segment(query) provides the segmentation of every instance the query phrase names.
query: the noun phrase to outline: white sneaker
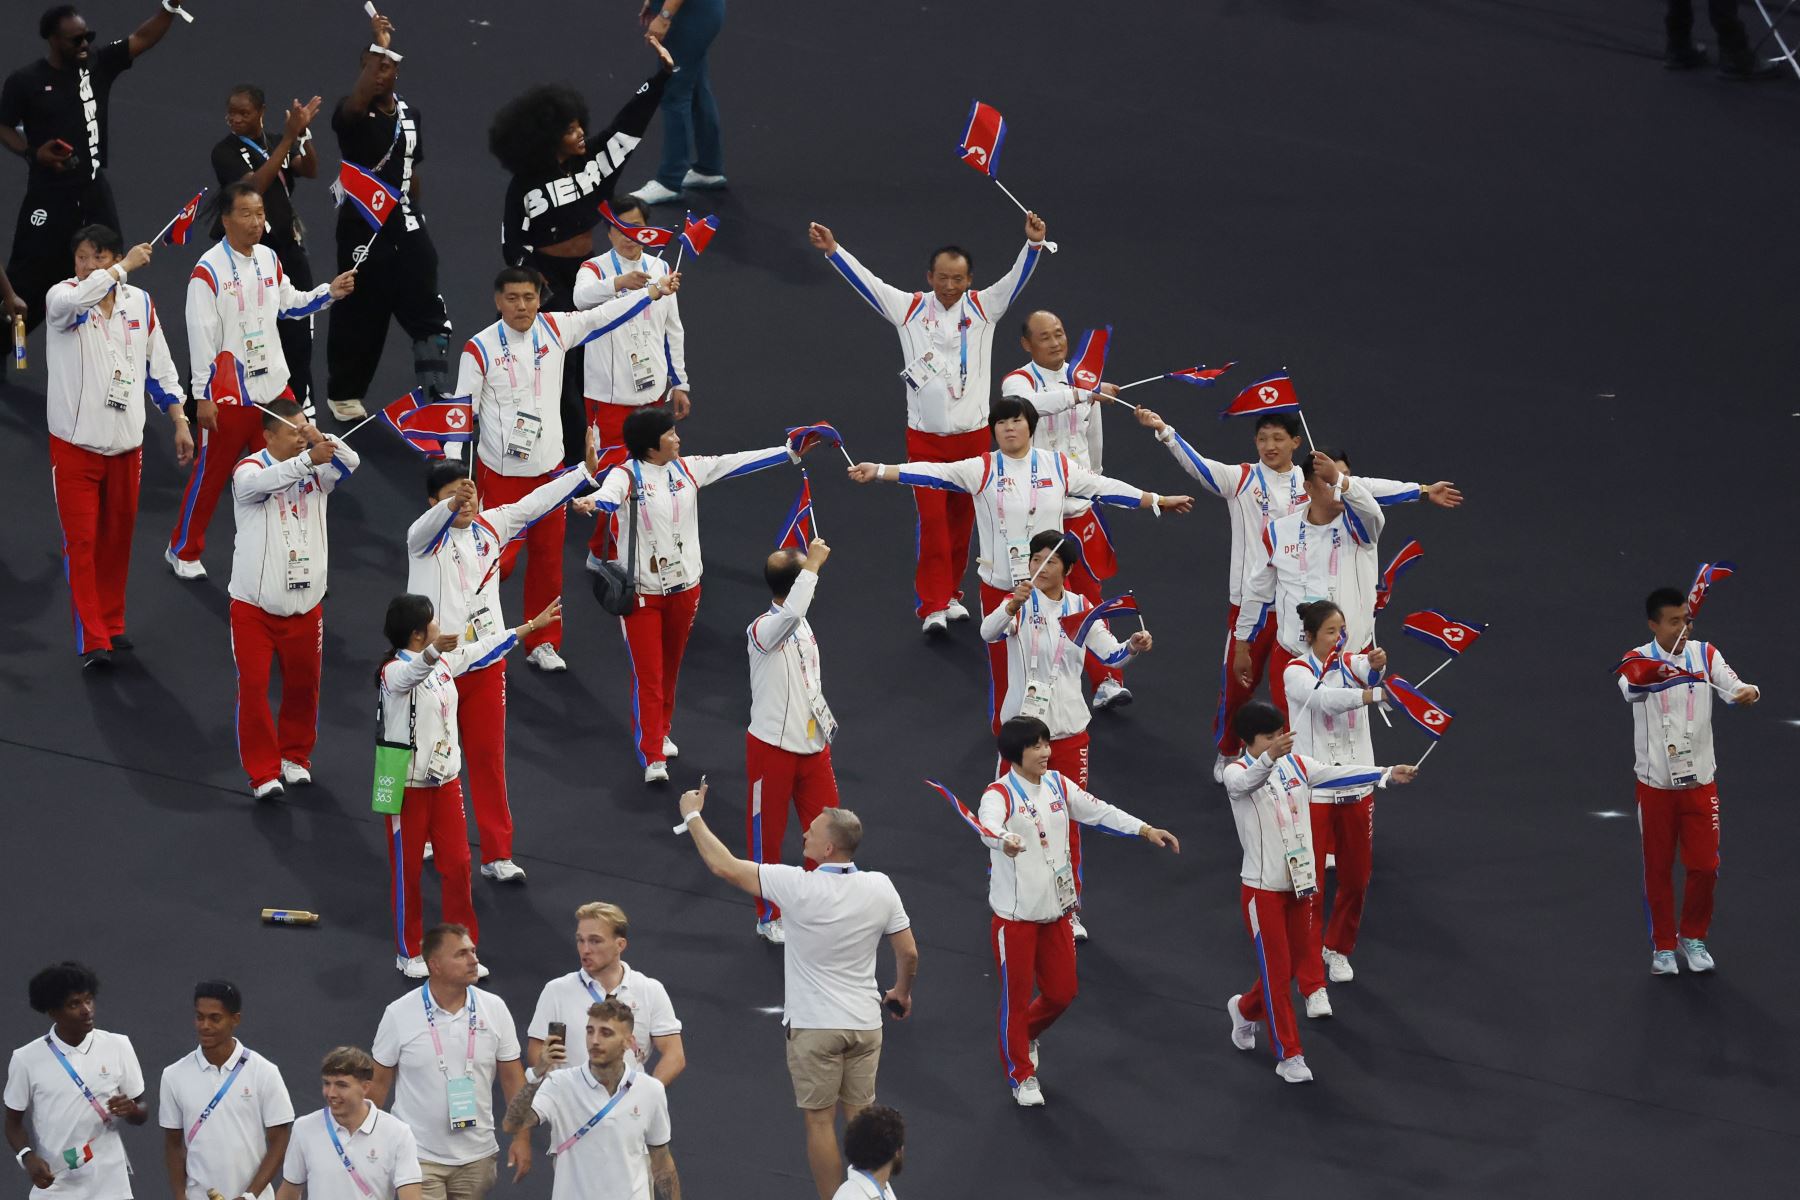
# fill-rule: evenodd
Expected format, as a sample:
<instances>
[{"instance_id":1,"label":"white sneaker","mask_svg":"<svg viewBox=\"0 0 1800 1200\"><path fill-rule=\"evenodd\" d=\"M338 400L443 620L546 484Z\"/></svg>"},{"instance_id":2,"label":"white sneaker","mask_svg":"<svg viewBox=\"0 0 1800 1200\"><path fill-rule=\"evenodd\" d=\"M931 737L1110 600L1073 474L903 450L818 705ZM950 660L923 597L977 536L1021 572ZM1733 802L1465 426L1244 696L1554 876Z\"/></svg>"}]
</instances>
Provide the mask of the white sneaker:
<instances>
[{"instance_id":1,"label":"white sneaker","mask_svg":"<svg viewBox=\"0 0 1800 1200\"><path fill-rule=\"evenodd\" d=\"M1114 706L1126 706L1132 703L1133 697L1129 689L1114 679L1106 678L1096 688L1091 702L1093 710L1098 711Z\"/></svg>"},{"instance_id":2,"label":"white sneaker","mask_svg":"<svg viewBox=\"0 0 1800 1200\"><path fill-rule=\"evenodd\" d=\"M432 842L428 841L424 845L422 855L423 861L431 861L434 857L434 848Z\"/></svg>"},{"instance_id":3,"label":"white sneaker","mask_svg":"<svg viewBox=\"0 0 1800 1200\"><path fill-rule=\"evenodd\" d=\"M643 778L645 783L668 782L670 777L666 761L660 760L646 764Z\"/></svg>"},{"instance_id":4,"label":"white sneaker","mask_svg":"<svg viewBox=\"0 0 1800 1200\"><path fill-rule=\"evenodd\" d=\"M1017 1105L1021 1107L1044 1106L1045 1100L1041 1087L1035 1075L1012 1088L1013 1096Z\"/></svg>"},{"instance_id":5,"label":"white sneaker","mask_svg":"<svg viewBox=\"0 0 1800 1200\"><path fill-rule=\"evenodd\" d=\"M785 945L785 934L780 917L766 921L759 921L756 928L757 935L774 945Z\"/></svg>"},{"instance_id":6,"label":"white sneaker","mask_svg":"<svg viewBox=\"0 0 1800 1200\"><path fill-rule=\"evenodd\" d=\"M1038 1038L1030 1041L1028 1052L1029 1059L1032 1064L1035 1072L1040 1064L1040 1046Z\"/></svg>"},{"instance_id":7,"label":"white sneaker","mask_svg":"<svg viewBox=\"0 0 1800 1200\"><path fill-rule=\"evenodd\" d=\"M1310 1019L1329 1018L1333 1016L1333 1012L1326 989L1320 988L1305 997L1305 1015Z\"/></svg>"},{"instance_id":8,"label":"white sneaker","mask_svg":"<svg viewBox=\"0 0 1800 1200\"><path fill-rule=\"evenodd\" d=\"M590 572L596 574L601 574L604 563L602 559L590 552L586 556L584 564L585 569Z\"/></svg>"},{"instance_id":9,"label":"white sneaker","mask_svg":"<svg viewBox=\"0 0 1800 1200\"><path fill-rule=\"evenodd\" d=\"M300 764L284 759L280 765L281 779L285 785L308 785L312 783L312 778L308 768Z\"/></svg>"},{"instance_id":10,"label":"white sneaker","mask_svg":"<svg viewBox=\"0 0 1800 1200\"><path fill-rule=\"evenodd\" d=\"M1703 939L1693 938L1677 938L1681 954L1685 959L1688 970L1697 973L1709 972L1715 970L1715 963Z\"/></svg>"},{"instance_id":11,"label":"white sneaker","mask_svg":"<svg viewBox=\"0 0 1800 1200\"><path fill-rule=\"evenodd\" d=\"M1300 1054L1280 1060L1274 1069L1280 1078L1289 1083L1309 1083L1313 1081L1313 1074Z\"/></svg>"},{"instance_id":12,"label":"white sneaker","mask_svg":"<svg viewBox=\"0 0 1800 1200\"><path fill-rule=\"evenodd\" d=\"M1083 943L1088 940L1089 934L1080 918L1079 913L1070 913L1070 921L1074 942Z\"/></svg>"},{"instance_id":13,"label":"white sneaker","mask_svg":"<svg viewBox=\"0 0 1800 1200\"><path fill-rule=\"evenodd\" d=\"M653 179L638 189L630 193L631 197L648 206L670 203L679 199L679 193L671 190Z\"/></svg>"},{"instance_id":14,"label":"white sneaker","mask_svg":"<svg viewBox=\"0 0 1800 1200\"><path fill-rule=\"evenodd\" d=\"M420 956L415 956L408 958L396 956L396 966L408 979L422 979L427 977L429 973L425 960Z\"/></svg>"},{"instance_id":15,"label":"white sneaker","mask_svg":"<svg viewBox=\"0 0 1800 1200\"><path fill-rule=\"evenodd\" d=\"M526 872L511 859L503 859L488 863L483 863L480 868L480 874L484 877L500 882L523 882L527 877Z\"/></svg>"},{"instance_id":16,"label":"white sneaker","mask_svg":"<svg viewBox=\"0 0 1800 1200\"><path fill-rule=\"evenodd\" d=\"M1223 773L1226 766L1231 760L1227 755L1219 754L1216 758L1212 773L1214 782L1223 785Z\"/></svg>"},{"instance_id":17,"label":"white sneaker","mask_svg":"<svg viewBox=\"0 0 1800 1200\"><path fill-rule=\"evenodd\" d=\"M1354 980L1354 972L1347 957L1327 947L1323 949L1322 957L1327 969L1328 978L1331 983L1347 983Z\"/></svg>"},{"instance_id":18,"label":"white sneaker","mask_svg":"<svg viewBox=\"0 0 1800 1200\"><path fill-rule=\"evenodd\" d=\"M727 181L725 175L706 175L690 168L685 174L682 181L683 189L717 190L727 188Z\"/></svg>"},{"instance_id":19,"label":"white sneaker","mask_svg":"<svg viewBox=\"0 0 1800 1200\"><path fill-rule=\"evenodd\" d=\"M363 419L368 415L360 399L350 399L348 400L328 400L328 405L334 417L341 421L354 421Z\"/></svg>"},{"instance_id":20,"label":"white sneaker","mask_svg":"<svg viewBox=\"0 0 1800 1200\"><path fill-rule=\"evenodd\" d=\"M662 750L666 758L675 758L679 756L680 752L679 748L669 736L665 735L662 744Z\"/></svg>"},{"instance_id":21,"label":"white sneaker","mask_svg":"<svg viewBox=\"0 0 1800 1200\"><path fill-rule=\"evenodd\" d=\"M539 645L527 655L528 663L542 672L562 672L567 670L567 664L552 644L547 642Z\"/></svg>"},{"instance_id":22,"label":"white sneaker","mask_svg":"<svg viewBox=\"0 0 1800 1200\"><path fill-rule=\"evenodd\" d=\"M966 607L958 600L952 599L944 611L949 621L954 622L966 621L970 619L970 614Z\"/></svg>"},{"instance_id":23,"label":"white sneaker","mask_svg":"<svg viewBox=\"0 0 1800 1200\"><path fill-rule=\"evenodd\" d=\"M270 799L281 796L285 793L285 788L280 779L274 779L252 788L251 793L254 799L261 800Z\"/></svg>"},{"instance_id":24,"label":"white sneaker","mask_svg":"<svg viewBox=\"0 0 1800 1200\"><path fill-rule=\"evenodd\" d=\"M1235 994L1228 1001L1227 1010L1232 1023L1231 1041L1237 1049L1246 1051L1255 1049L1257 1024L1245 1019L1241 1013L1240 1004L1243 994Z\"/></svg>"},{"instance_id":25,"label":"white sneaker","mask_svg":"<svg viewBox=\"0 0 1800 1200\"><path fill-rule=\"evenodd\" d=\"M1679 971L1675 951L1658 950L1653 953L1651 971L1652 975L1677 975Z\"/></svg>"},{"instance_id":26,"label":"white sneaker","mask_svg":"<svg viewBox=\"0 0 1800 1200\"><path fill-rule=\"evenodd\" d=\"M178 579L189 580L205 579L208 574L202 563L197 560L191 562L180 559L171 548L165 548L164 557Z\"/></svg>"},{"instance_id":27,"label":"white sneaker","mask_svg":"<svg viewBox=\"0 0 1800 1200\"><path fill-rule=\"evenodd\" d=\"M922 622L922 632L928 635L940 635L947 632L948 616L948 609L929 614Z\"/></svg>"}]
</instances>

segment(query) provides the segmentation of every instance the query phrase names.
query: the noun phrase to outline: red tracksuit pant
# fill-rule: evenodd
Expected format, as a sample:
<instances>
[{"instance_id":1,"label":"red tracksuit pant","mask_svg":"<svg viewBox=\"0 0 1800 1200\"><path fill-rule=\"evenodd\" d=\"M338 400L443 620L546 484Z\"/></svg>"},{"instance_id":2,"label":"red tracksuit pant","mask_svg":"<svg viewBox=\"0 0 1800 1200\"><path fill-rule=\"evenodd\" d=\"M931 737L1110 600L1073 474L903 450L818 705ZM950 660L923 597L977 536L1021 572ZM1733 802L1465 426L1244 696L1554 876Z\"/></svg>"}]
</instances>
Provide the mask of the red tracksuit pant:
<instances>
[{"instance_id":1,"label":"red tracksuit pant","mask_svg":"<svg viewBox=\"0 0 1800 1200\"><path fill-rule=\"evenodd\" d=\"M103 455L50 436L53 493L62 530L65 573L69 585L77 654L111 647L111 637L125 633L125 599L131 545L138 505L142 455L141 447L116 455Z\"/></svg>"},{"instance_id":2,"label":"red tracksuit pant","mask_svg":"<svg viewBox=\"0 0 1800 1200\"><path fill-rule=\"evenodd\" d=\"M1271 653L1278 648L1275 638L1275 620L1271 615L1255 638L1249 642L1253 677L1248 687L1238 680L1233 669L1233 661L1238 643L1234 633L1241 606L1234 604L1229 609L1218 705L1215 720L1215 739L1220 754L1230 757L1240 753L1242 745L1233 728L1235 714L1252 698L1265 673L1270 675L1272 692L1282 686L1280 668L1268 672ZM1286 715L1284 687L1281 700L1276 703L1277 710ZM1282 668L1290 656L1283 655Z\"/></svg>"},{"instance_id":3,"label":"red tracksuit pant","mask_svg":"<svg viewBox=\"0 0 1800 1200\"><path fill-rule=\"evenodd\" d=\"M969 545L974 523L974 498L965 494L921 487L912 489L918 514L917 535L917 562L915 574L916 615L922 618L946 608L952 599L962 599L961 581L968 565ZM905 437L910 461L945 463L979 456L989 449L991 438L988 428L956 434L934 434L908 429Z\"/></svg>"},{"instance_id":4,"label":"red tracksuit pant","mask_svg":"<svg viewBox=\"0 0 1800 1200\"><path fill-rule=\"evenodd\" d=\"M1102 600L1102 580L1116 575L1116 562L1112 555L1110 540L1096 512L1091 509L1086 513L1064 519L1065 532L1075 535L1081 543L1082 557L1066 578L1066 586L1096 606ZM1103 680L1110 679L1122 683L1124 674L1120 668L1107 666L1090 653L1084 656L1084 670L1091 687L1097 688Z\"/></svg>"},{"instance_id":5,"label":"red tracksuit pant","mask_svg":"<svg viewBox=\"0 0 1800 1200\"><path fill-rule=\"evenodd\" d=\"M1009 1079L1015 1087L1036 1073L1029 1056L1030 1042L1038 1038L1070 1006L1078 991L1075 944L1068 916L1044 923L1010 920L994 915L991 920L991 940L1000 982L998 1022L1000 1056Z\"/></svg>"},{"instance_id":6,"label":"red tracksuit pant","mask_svg":"<svg viewBox=\"0 0 1800 1200\"><path fill-rule=\"evenodd\" d=\"M1006 640L985 643L990 671L990 715L992 731L997 735L1001 724L1000 711L1006 695L1008 684L1009 649ZM993 587L983 580L979 584L979 598L981 611L976 618L981 619L1005 602L1011 593Z\"/></svg>"},{"instance_id":7,"label":"red tracksuit pant","mask_svg":"<svg viewBox=\"0 0 1800 1200\"><path fill-rule=\"evenodd\" d=\"M534 618L562 593L563 571L563 544L566 526L566 510L559 506L529 527L522 540L512 540L502 551L500 573L502 581L510 577L522 549L528 552L524 590L525 616ZM550 479L550 474L531 476L505 476L493 471L478 459L475 464L475 480L484 508L516 502ZM545 643L561 649L563 623L558 620L523 638L526 653Z\"/></svg>"},{"instance_id":8,"label":"red tracksuit pant","mask_svg":"<svg viewBox=\"0 0 1800 1200\"><path fill-rule=\"evenodd\" d=\"M1310 899L1299 898L1290 891L1275 891L1241 885L1241 907L1254 945L1259 973L1256 983L1244 993L1238 1007L1246 1021L1264 1021L1269 1029L1271 1047L1278 1060L1303 1053L1291 996L1298 956L1305 956L1312 944ZM1318 956L1316 950L1310 955L1316 963Z\"/></svg>"},{"instance_id":9,"label":"red tracksuit pant","mask_svg":"<svg viewBox=\"0 0 1800 1200\"><path fill-rule=\"evenodd\" d=\"M472 941L479 942L479 926L471 895L471 865L460 781L454 779L435 787L406 787L400 814L387 816L391 903L395 925L397 953L406 958L421 954L423 919L421 888L425 843L430 840L434 848L434 864L440 879L440 897L443 922L465 925Z\"/></svg>"},{"instance_id":10,"label":"red tracksuit pant","mask_svg":"<svg viewBox=\"0 0 1800 1200\"><path fill-rule=\"evenodd\" d=\"M1314 899L1313 931L1321 946L1349 956L1354 951L1372 871L1372 848L1374 797L1372 792L1352 802L1329 803L1316 799L1309 804L1315 856L1322 866L1326 852L1336 855L1335 886L1328 925L1325 921L1325 892L1323 884ZM1310 993L1318 952L1301 961L1306 969L1299 971L1302 994ZM1316 986L1324 986L1322 974Z\"/></svg>"},{"instance_id":11,"label":"red tracksuit pant","mask_svg":"<svg viewBox=\"0 0 1800 1200\"><path fill-rule=\"evenodd\" d=\"M1720 860L1720 815L1716 783L1681 789L1660 789L1638 781L1636 791L1643 854L1646 915L1655 950L1675 950L1677 937L1705 939L1709 931ZM1679 928L1676 924L1671 874L1678 848L1686 874Z\"/></svg>"},{"instance_id":12,"label":"red tracksuit pant","mask_svg":"<svg viewBox=\"0 0 1800 1200\"><path fill-rule=\"evenodd\" d=\"M249 454L262 450L266 444L262 432L262 414L259 408L228 404L217 407L217 431L196 427L197 449L168 546L183 561L198 561L204 549L207 527L239 461ZM282 398L292 399L291 393L284 391Z\"/></svg>"},{"instance_id":13,"label":"red tracksuit pant","mask_svg":"<svg viewBox=\"0 0 1800 1200\"><path fill-rule=\"evenodd\" d=\"M787 809L791 798L803 831L827 808L839 807L839 798L829 746L815 754L799 754L769 744L746 733L746 770L749 788L746 815L746 833L750 860L759 863L779 863L787 822ZM759 897L756 904L759 922L780 918L780 909ZM810 871L817 863L808 857L802 863Z\"/></svg>"},{"instance_id":14,"label":"red tracksuit pant","mask_svg":"<svg viewBox=\"0 0 1800 1200\"><path fill-rule=\"evenodd\" d=\"M310 768L310 756L316 742L323 631L322 605L315 605L309 612L281 617L235 598L229 603L232 650L237 672L237 735L240 760L253 788L279 777L282 759ZM282 691L278 718L271 712L268 701L271 660L280 663Z\"/></svg>"},{"instance_id":15,"label":"red tracksuit pant","mask_svg":"<svg viewBox=\"0 0 1800 1200\"><path fill-rule=\"evenodd\" d=\"M601 470L625 463L629 458L623 448L623 423L629 415L643 407L661 407L667 404L666 398L647 406L618 405L585 398L588 424L597 431ZM602 516L597 522L588 543L589 552L598 558L609 561L613 558L617 523L616 515L612 520Z\"/></svg>"},{"instance_id":16,"label":"red tracksuit pant","mask_svg":"<svg viewBox=\"0 0 1800 1200\"><path fill-rule=\"evenodd\" d=\"M506 775L506 663L503 658L489 666L457 676L458 708L458 733L480 840L482 862L489 863L513 857L513 821L508 802Z\"/></svg>"},{"instance_id":17,"label":"red tracksuit pant","mask_svg":"<svg viewBox=\"0 0 1800 1200\"><path fill-rule=\"evenodd\" d=\"M677 682L687 641L694 622L701 591L699 583L673 595L639 595L637 605L620 621L632 672L633 729L640 766L666 759L661 746L671 727L675 706Z\"/></svg>"}]
</instances>

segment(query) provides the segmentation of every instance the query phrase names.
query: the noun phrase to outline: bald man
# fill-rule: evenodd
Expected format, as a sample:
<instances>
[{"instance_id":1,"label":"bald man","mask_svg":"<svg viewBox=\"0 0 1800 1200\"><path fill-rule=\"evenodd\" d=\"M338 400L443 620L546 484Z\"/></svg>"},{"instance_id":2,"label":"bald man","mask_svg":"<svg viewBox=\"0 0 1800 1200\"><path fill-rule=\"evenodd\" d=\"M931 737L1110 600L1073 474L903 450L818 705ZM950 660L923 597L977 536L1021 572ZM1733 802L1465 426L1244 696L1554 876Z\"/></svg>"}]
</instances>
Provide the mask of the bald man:
<instances>
[{"instance_id":1,"label":"bald man","mask_svg":"<svg viewBox=\"0 0 1800 1200\"><path fill-rule=\"evenodd\" d=\"M1035 446L1067 455L1070 460L1097 473L1102 470L1102 424L1099 404L1111 403L1118 390L1116 385L1096 381L1093 388L1080 387L1072 378L1073 365L1069 361L1070 342L1060 317L1046 309L1029 313L1021 326L1020 346L1030 355L1030 362L1003 377L1001 396L1030 400L1041 418L1032 439ZM1089 499L1070 496L1063 501L1063 529L1079 539L1081 554L1066 580L1069 587L1095 605L1101 601L1102 582L1116 574L1117 564L1109 534ZM1093 690L1094 710L1132 701L1119 670L1089 655L1084 667ZM996 721L1004 688L996 688L993 714Z\"/></svg>"},{"instance_id":2,"label":"bald man","mask_svg":"<svg viewBox=\"0 0 1800 1200\"><path fill-rule=\"evenodd\" d=\"M747 633L752 699L746 746L748 788L747 821L748 859L760 863L779 862L790 799L799 813L801 830L806 830L824 809L838 807L839 799L829 748L838 728L823 695L819 648L806 618L829 547L815 536L804 552L779 548L767 558L764 570L773 597L771 607L748 625ZM778 946L785 941L778 907L758 896L757 933ZM818 865L808 857L803 864L808 871Z\"/></svg>"}]
</instances>

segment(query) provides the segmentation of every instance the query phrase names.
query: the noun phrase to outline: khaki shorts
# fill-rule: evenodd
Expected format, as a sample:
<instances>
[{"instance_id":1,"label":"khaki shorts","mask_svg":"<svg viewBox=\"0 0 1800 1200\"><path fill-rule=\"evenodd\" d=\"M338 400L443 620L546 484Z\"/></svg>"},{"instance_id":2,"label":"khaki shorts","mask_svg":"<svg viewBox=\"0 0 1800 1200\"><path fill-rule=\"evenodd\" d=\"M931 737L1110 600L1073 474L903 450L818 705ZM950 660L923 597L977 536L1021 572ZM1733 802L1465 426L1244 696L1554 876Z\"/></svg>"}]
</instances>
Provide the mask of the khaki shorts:
<instances>
[{"instance_id":1,"label":"khaki shorts","mask_svg":"<svg viewBox=\"0 0 1800 1200\"><path fill-rule=\"evenodd\" d=\"M787 1029L786 1057L799 1109L824 1110L839 1104L858 1110L874 1103L883 1030L807 1029Z\"/></svg>"},{"instance_id":2,"label":"khaki shorts","mask_svg":"<svg viewBox=\"0 0 1800 1200\"><path fill-rule=\"evenodd\" d=\"M421 1193L425 1200L480 1200L495 1186L497 1171L497 1158L490 1156L462 1166L452 1166L420 1160L422 1179Z\"/></svg>"}]
</instances>

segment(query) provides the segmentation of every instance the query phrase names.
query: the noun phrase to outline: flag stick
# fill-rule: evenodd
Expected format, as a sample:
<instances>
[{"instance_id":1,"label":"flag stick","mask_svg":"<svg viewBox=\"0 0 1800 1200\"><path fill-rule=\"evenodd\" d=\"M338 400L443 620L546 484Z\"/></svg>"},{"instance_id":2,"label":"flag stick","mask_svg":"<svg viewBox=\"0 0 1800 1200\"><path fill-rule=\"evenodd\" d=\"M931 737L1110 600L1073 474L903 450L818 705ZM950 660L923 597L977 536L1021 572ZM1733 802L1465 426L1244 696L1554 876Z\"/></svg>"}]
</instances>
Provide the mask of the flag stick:
<instances>
[{"instance_id":1,"label":"flag stick","mask_svg":"<svg viewBox=\"0 0 1800 1200\"><path fill-rule=\"evenodd\" d=\"M1010 200L1019 208L1021 212L1029 216L1030 212L997 177L991 177L995 183L1006 196Z\"/></svg>"},{"instance_id":2,"label":"flag stick","mask_svg":"<svg viewBox=\"0 0 1800 1200\"><path fill-rule=\"evenodd\" d=\"M387 224L394 218L389 217L376 229L367 243L362 247L363 253L363 258L353 263L350 273L354 275L358 272L372 250L374 243L385 229ZM405 202L403 197L402 208Z\"/></svg>"},{"instance_id":3,"label":"flag stick","mask_svg":"<svg viewBox=\"0 0 1800 1200\"><path fill-rule=\"evenodd\" d=\"M678 238L678 246L677 257L671 271L678 271L682 258L682 254L685 248L685 241Z\"/></svg>"},{"instance_id":4,"label":"flag stick","mask_svg":"<svg viewBox=\"0 0 1800 1200\"><path fill-rule=\"evenodd\" d=\"M1417 683L1413 687L1421 687L1437 674L1447 667L1455 659L1448 659L1442 664L1436 668Z\"/></svg>"},{"instance_id":5,"label":"flag stick","mask_svg":"<svg viewBox=\"0 0 1800 1200\"><path fill-rule=\"evenodd\" d=\"M263 412L274 417L290 428L299 431L300 427L278 413L273 412L273 410L262 404L253 405Z\"/></svg>"},{"instance_id":6,"label":"flag stick","mask_svg":"<svg viewBox=\"0 0 1800 1200\"><path fill-rule=\"evenodd\" d=\"M1135 411L1139 411L1139 406L1130 402L1124 401L1114 396L1102 402L1116 403Z\"/></svg>"},{"instance_id":7,"label":"flag stick","mask_svg":"<svg viewBox=\"0 0 1800 1200\"><path fill-rule=\"evenodd\" d=\"M1434 740L1423 755L1421 755L1417 763L1413 764L1415 769L1422 765L1425 760L1436 746L1439 742Z\"/></svg>"},{"instance_id":8,"label":"flag stick","mask_svg":"<svg viewBox=\"0 0 1800 1200\"><path fill-rule=\"evenodd\" d=\"M1138 380L1124 385L1118 385L1120 391L1147 383L1156 381L1164 377L1161 375Z\"/></svg>"},{"instance_id":9,"label":"flag stick","mask_svg":"<svg viewBox=\"0 0 1800 1200\"><path fill-rule=\"evenodd\" d=\"M359 429L380 417L383 413L384 409L379 409L374 413L368 415L349 430L339 436L339 440L345 440Z\"/></svg>"},{"instance_id":10,"label":"flag stick","mask_svg":"<svg viewBox=\"0 0 1800 1200\"><path fill-rule=\"evenodd\" d=\"M1307 442L1313 451L1319 450L1319 444L1313 437L1307 424L1304 416L1303 409L1296 408L1296 414L1299 416Z\"/></svg>"},{"instance_id":11,"label":"flag stick","mask_svg":"<svg viewBox=\"0 0 1800 1200\"><path fill-rule=\"evenodd\" d=\"M174 223L179 220L186 209L185 204L169 221L148 241L154 246L171 229ZM203 187L197 199L203 199L210 189ZM196 204L196 218L198 215L198 208Z\"/></svg>"},{"instance_id":12,"label":"flag stick","mask_svg":"<svg viewBox=\"0 0 1800 1200\"><path fill-rule=\"evenodd\" d=\"M854 459L848 454L847 450L840 441L838 445L841 452L845 458L847 463L852 467L857 465Z\"/></svg>"}]
</instances>

